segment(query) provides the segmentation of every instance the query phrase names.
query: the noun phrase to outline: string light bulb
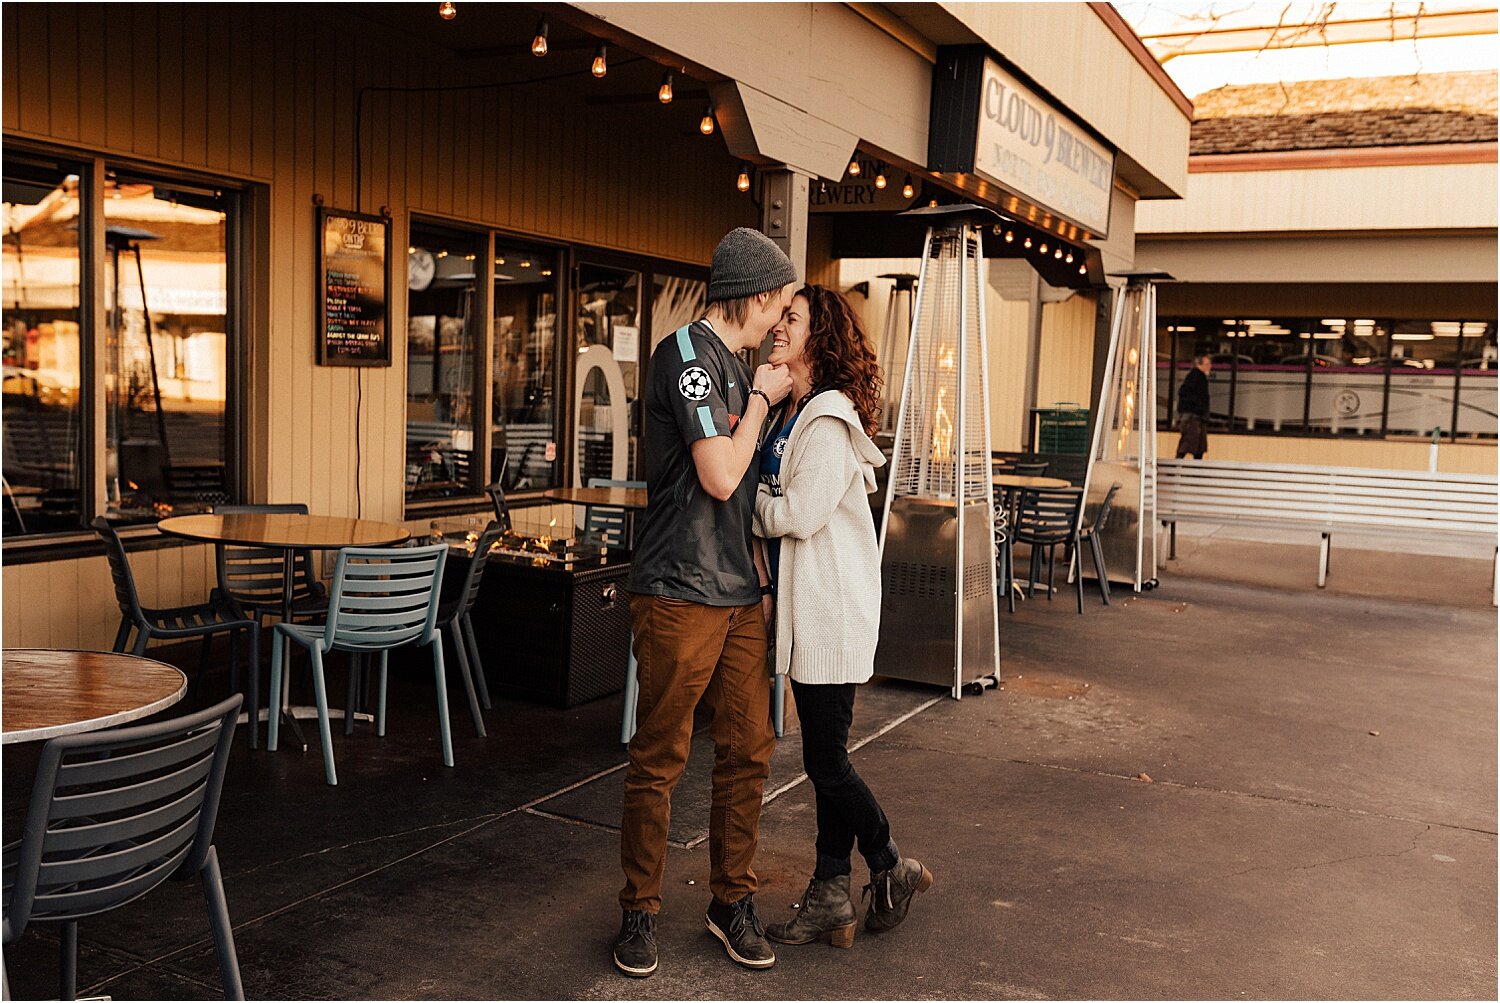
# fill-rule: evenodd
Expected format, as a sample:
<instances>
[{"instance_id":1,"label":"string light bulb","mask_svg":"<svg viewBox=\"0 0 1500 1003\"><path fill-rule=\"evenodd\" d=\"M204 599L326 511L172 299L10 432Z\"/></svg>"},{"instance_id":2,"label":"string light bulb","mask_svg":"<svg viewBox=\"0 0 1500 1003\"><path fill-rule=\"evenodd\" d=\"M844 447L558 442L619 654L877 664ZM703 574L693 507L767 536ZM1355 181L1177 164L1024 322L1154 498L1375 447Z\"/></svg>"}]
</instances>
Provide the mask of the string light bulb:
<instances>
[{"instance_id":1,"label":"string light bulb","mask_svg":"<svg viewBox=\"0 0 1500 1003\"><path fill-rule=\"evenodd\" d=\"M861 173L861 168L857 158L851 158L848 168L848 174L852 177L859 177Z\"/></svg>"},{"instance_id":2,"label":"string light bulb","mask_svg":"<svg viewBox=\"0 0 1500 1003\"><path fill-rule=\"evenodd\" d=\"M1010 230L1006 230L1004 234L1004 239L1006 243L1014 243L1014 231Z\"/></svg>"},{"instance_id":3,"label":"string light bulb","mask_svg":"<svg viewBox=\"0 0 1500 1003\"><path fill-rule=\"evenodd\" d=\"M910 199L915 196L915 190L912 177L908 173L902 188L902 194L903 198Z\"/></svg>"},{"instance_id":4,"label":"string light bulb","mask_svg":"<svg viewBox=\"0 0 1500 1003\"><path fill-rule=\"evenodd\" d=\"M538 21L531 45L531 51L534 56L539 58L544 57L548 54L548 41L549 27L547 19L543 18Z\"/></svg>"},{"instance_id":5,"label":"string light bulb","mask_svg":"<svg viewBox=\"0 0 1500 1003\"><path fill-rule=\"evenodd\" d=\"M674 73L669 70L664 73L661 84L658 91L658 99L663 105L667 105L671 103L673 99L673 85Z\"/></svg>"},{"instance_id":6,"label":"string light bulb","mask_svg":"<svg viewBox=\"0 0 1500 1003\"><path fill-rule=\"evenodd\" d=\"M1048 245L1045 243L1041 243L1039 249L1039 253L1042 255L1046 255L1048 251Z\"/></svg>"},{"instance_id":7,"label":"string light bulb","mask_svg":"<svg viewBox=\"0 0 1500 1003\"><path fill-rule=\"evenodd\" d=\"M1054 253L1054 258L1058 260L1062 260L1064 252L1062 248L1058 247Z\"/></svg>"},{"instance_id":8,"label":"string light bulb","mask_svg":"<svg viewBox=\"0 0 1500 1003\"><path fill-rule=\"evenodd\" d=\"M751 184L749 173L749 165L742 162L736 183L736 187L740 192L744 193L749 191Z\"/></svg>"},{"instance_id":9,"label":"string light bulb","mask_svg":"<svg viewBox=\"0 0 1500 1003\"><path fill-rule=\"evenodd\" d=\"M1032 238L1028 236L1025 239L1022 246L1026 249L1030 249L1033 243Z\"/></svg>"},{"instance_id":10,"label":"string light bulb","mask_svg":"<svg viewBox=\"0 0 1500 1003\"><path fill-rule=\"evenodd\" d=\"M934 198L929 200L928 207L931 208L936 208L938 204L937 200Z\"/></svg>"},{"instance_id":11,"label":"string light bulb","mask_svg":"<svg viewBox=\"0 0 1500 1003\"><path fill-rule=\"evenodd\" d=\"M606 46L601 43L596 49L591 68L592 75L596 78L603 78L607 73L608 69L607 65Z\"/></svg>"},{"instance_id":12,"label":"string light bulb","mask_svg":"<svg viewBox=\"0 0 1500 1003\"><path fill-rule=\"evenodd\" d=\"M883 171L884 170L878 170L875 179L875 187L880 190L884 190L888 185L888 181Z\"/></svg>"},{"instance_id":13,"label":"string light bulb","mask_svg":"<svg viewBox=\"0 0 1500 1003\"><path fill-rule=\"evenodd\" d=\"M1072 264L1074 260L1074 256L1071 251L1067 253L1065 259L1065 263Z\"/></svg>"},{"instance_id":14,"label":"string light bulb","mask_svg":"<svg viewBox=\"0 0 1500 1003\"><path fill-rule=\"evenodd\" d=\"M705 105L705 109L699 124L699 129L700 133L706 136L712 135L715 129L715 125L712 104Z\"/></svg>"},{"instance_id":15,"label":"string light bulb","mask_svg":"<svg viewBox=\"0 0 1500 1003\"><path fill-rule=\"evenodd\" d=\"M452 21L456 16L456 6L449 0L442 0L438 6L438 13L441 18L446 21Z\"/></svg>"},{"instance_id":16,"label":"string light bulb","mask_svg":"<svg viewBox=\"0 0 1500 1003\"><path fill-rule=\"evenodd\" d=\"M1080 265L1078 271L1080 275L1086 275L1087 269L1085 265Z\"/></svg>"}]
</instances>

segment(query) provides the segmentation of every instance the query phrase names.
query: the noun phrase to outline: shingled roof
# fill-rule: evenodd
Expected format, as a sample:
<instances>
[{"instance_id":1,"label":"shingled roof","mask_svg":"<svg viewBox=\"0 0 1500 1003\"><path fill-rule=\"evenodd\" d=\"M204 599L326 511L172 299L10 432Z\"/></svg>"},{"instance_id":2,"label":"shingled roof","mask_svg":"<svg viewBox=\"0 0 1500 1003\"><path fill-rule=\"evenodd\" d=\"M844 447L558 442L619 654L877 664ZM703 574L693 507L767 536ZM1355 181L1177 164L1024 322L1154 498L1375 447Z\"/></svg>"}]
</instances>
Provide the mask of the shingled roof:
<instances>
[{"instance_id":1,"label":"shingled roof","mask_svg":"<svg viewBox=\"0 0 1500 1003\"><path fill-rule=\"evenodd\" d=\"M1497 140L1497 80L1495 72L1482 71L1229 86L1221 87L1195 97L1190 153L1212 154L1435 144L1493 142Z\"/></svg>"}]
</instances>

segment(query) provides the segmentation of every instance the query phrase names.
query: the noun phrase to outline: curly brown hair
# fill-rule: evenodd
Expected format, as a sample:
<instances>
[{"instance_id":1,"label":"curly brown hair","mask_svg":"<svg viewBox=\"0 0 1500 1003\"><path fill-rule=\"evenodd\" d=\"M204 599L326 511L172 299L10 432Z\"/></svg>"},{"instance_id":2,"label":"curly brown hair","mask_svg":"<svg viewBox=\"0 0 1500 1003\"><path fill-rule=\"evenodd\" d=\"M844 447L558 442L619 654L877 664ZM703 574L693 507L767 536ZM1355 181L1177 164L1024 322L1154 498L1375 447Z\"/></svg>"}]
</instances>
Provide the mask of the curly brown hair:
<instances>
[{"instance_id":1,"label":"curly brown hair","mask_svg":"<svg viewBox=\"0 0 1500 1003\"><path fill-rule=\"evenodd\" d=\"M857 312L840 292L810 283L796 293L809 303L809 332L802 353L810 371L811 385L814 391L832 389L843 392L853 403L867 434L872 436L876 433L883 404L882 394L883 378L876 355Z\"/></svg>"}]
</instances>

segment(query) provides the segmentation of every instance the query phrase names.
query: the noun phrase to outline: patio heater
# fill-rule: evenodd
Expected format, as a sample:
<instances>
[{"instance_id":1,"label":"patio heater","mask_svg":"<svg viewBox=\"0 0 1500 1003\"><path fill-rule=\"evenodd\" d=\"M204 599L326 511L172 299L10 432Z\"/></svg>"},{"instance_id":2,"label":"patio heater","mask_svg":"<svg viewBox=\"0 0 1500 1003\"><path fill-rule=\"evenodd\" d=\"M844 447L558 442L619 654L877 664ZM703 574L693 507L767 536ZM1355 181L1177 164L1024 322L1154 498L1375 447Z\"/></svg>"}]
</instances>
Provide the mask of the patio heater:
<instances>
[{"instance_id":1,"label":"patio heater","mask_svg":"<svg viewBox=\"0 0 1500 1003\"><path fill-rule=\"evenodd\" d=\"M1152 589L1157 585L1156 454L1156 282L1173 278L1163 271L1119 273L1127 281L1124 288L1115 291L1109 347L1101 390L1101 406L1097 409L1085 488L1086 508L1096 511L1111 485L1119 483L1108 522L1101 535L1110 581L1128 584L1135 592Z\"/></svg>"},{"instance_id":2,"label":"patio heater","mask_svg":"<svg viewBox=\"0 0 1500 1003\"><path fill-rule=\"evenodd\" d=\"M881 635L876 657L877 674L948 687L956 700L967 683L998 678L999 647L993 535L994 498L991 480L984 300L985 275L980 227L1001 218L979 206L961 205L918 209L901 214L927 225L907 350L880 538L883 589Z\"/></svg>"},{"instance_id":3,"label":"patio heater","mask_svg":"<svg viewBox=\"0 0 1500 1003\"><path fill-rule=\"evenodd\" d=\"M889 295L882 336L879 345L879 359L886 368L883 391L884 405L881 416L879 434L887 436L893 434L899 407L907 344L914 312L914 294L917 275L906 273L885 273L878 278L895 280Z\"/></svg>"}]
</instances>

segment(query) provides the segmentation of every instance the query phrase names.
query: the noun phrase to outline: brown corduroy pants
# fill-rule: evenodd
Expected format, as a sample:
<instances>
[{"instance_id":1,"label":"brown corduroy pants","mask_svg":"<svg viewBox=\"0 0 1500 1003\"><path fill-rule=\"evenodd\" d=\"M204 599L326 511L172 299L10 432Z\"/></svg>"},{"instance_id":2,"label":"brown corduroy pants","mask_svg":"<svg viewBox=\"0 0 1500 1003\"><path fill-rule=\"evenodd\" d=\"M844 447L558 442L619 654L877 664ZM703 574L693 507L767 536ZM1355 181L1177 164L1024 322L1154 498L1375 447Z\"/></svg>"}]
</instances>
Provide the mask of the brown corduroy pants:
<instances>
[{"instance_id":1,"label":"brown corduroy pants","mask_svg":"<svg viewBox=\"0 0 1500 1003\"><path fill-rule=\"evenodd\" d=\"M737 607L714 607L666 597L633 595L629 598L638 671L637 729L629 745L621 829L621 862L626 881L619 897L622 908L659 912L670 816L671 795L688 761L695 706L704 698L712 712L711 732L715 745L710 822L710 891L720 901L728 904L756 891L756 878L751 866L757 846L762 794L776 740L769 716L770 684L766 661L767 633L760 604Z\"/></svg>"}]
</instances>

